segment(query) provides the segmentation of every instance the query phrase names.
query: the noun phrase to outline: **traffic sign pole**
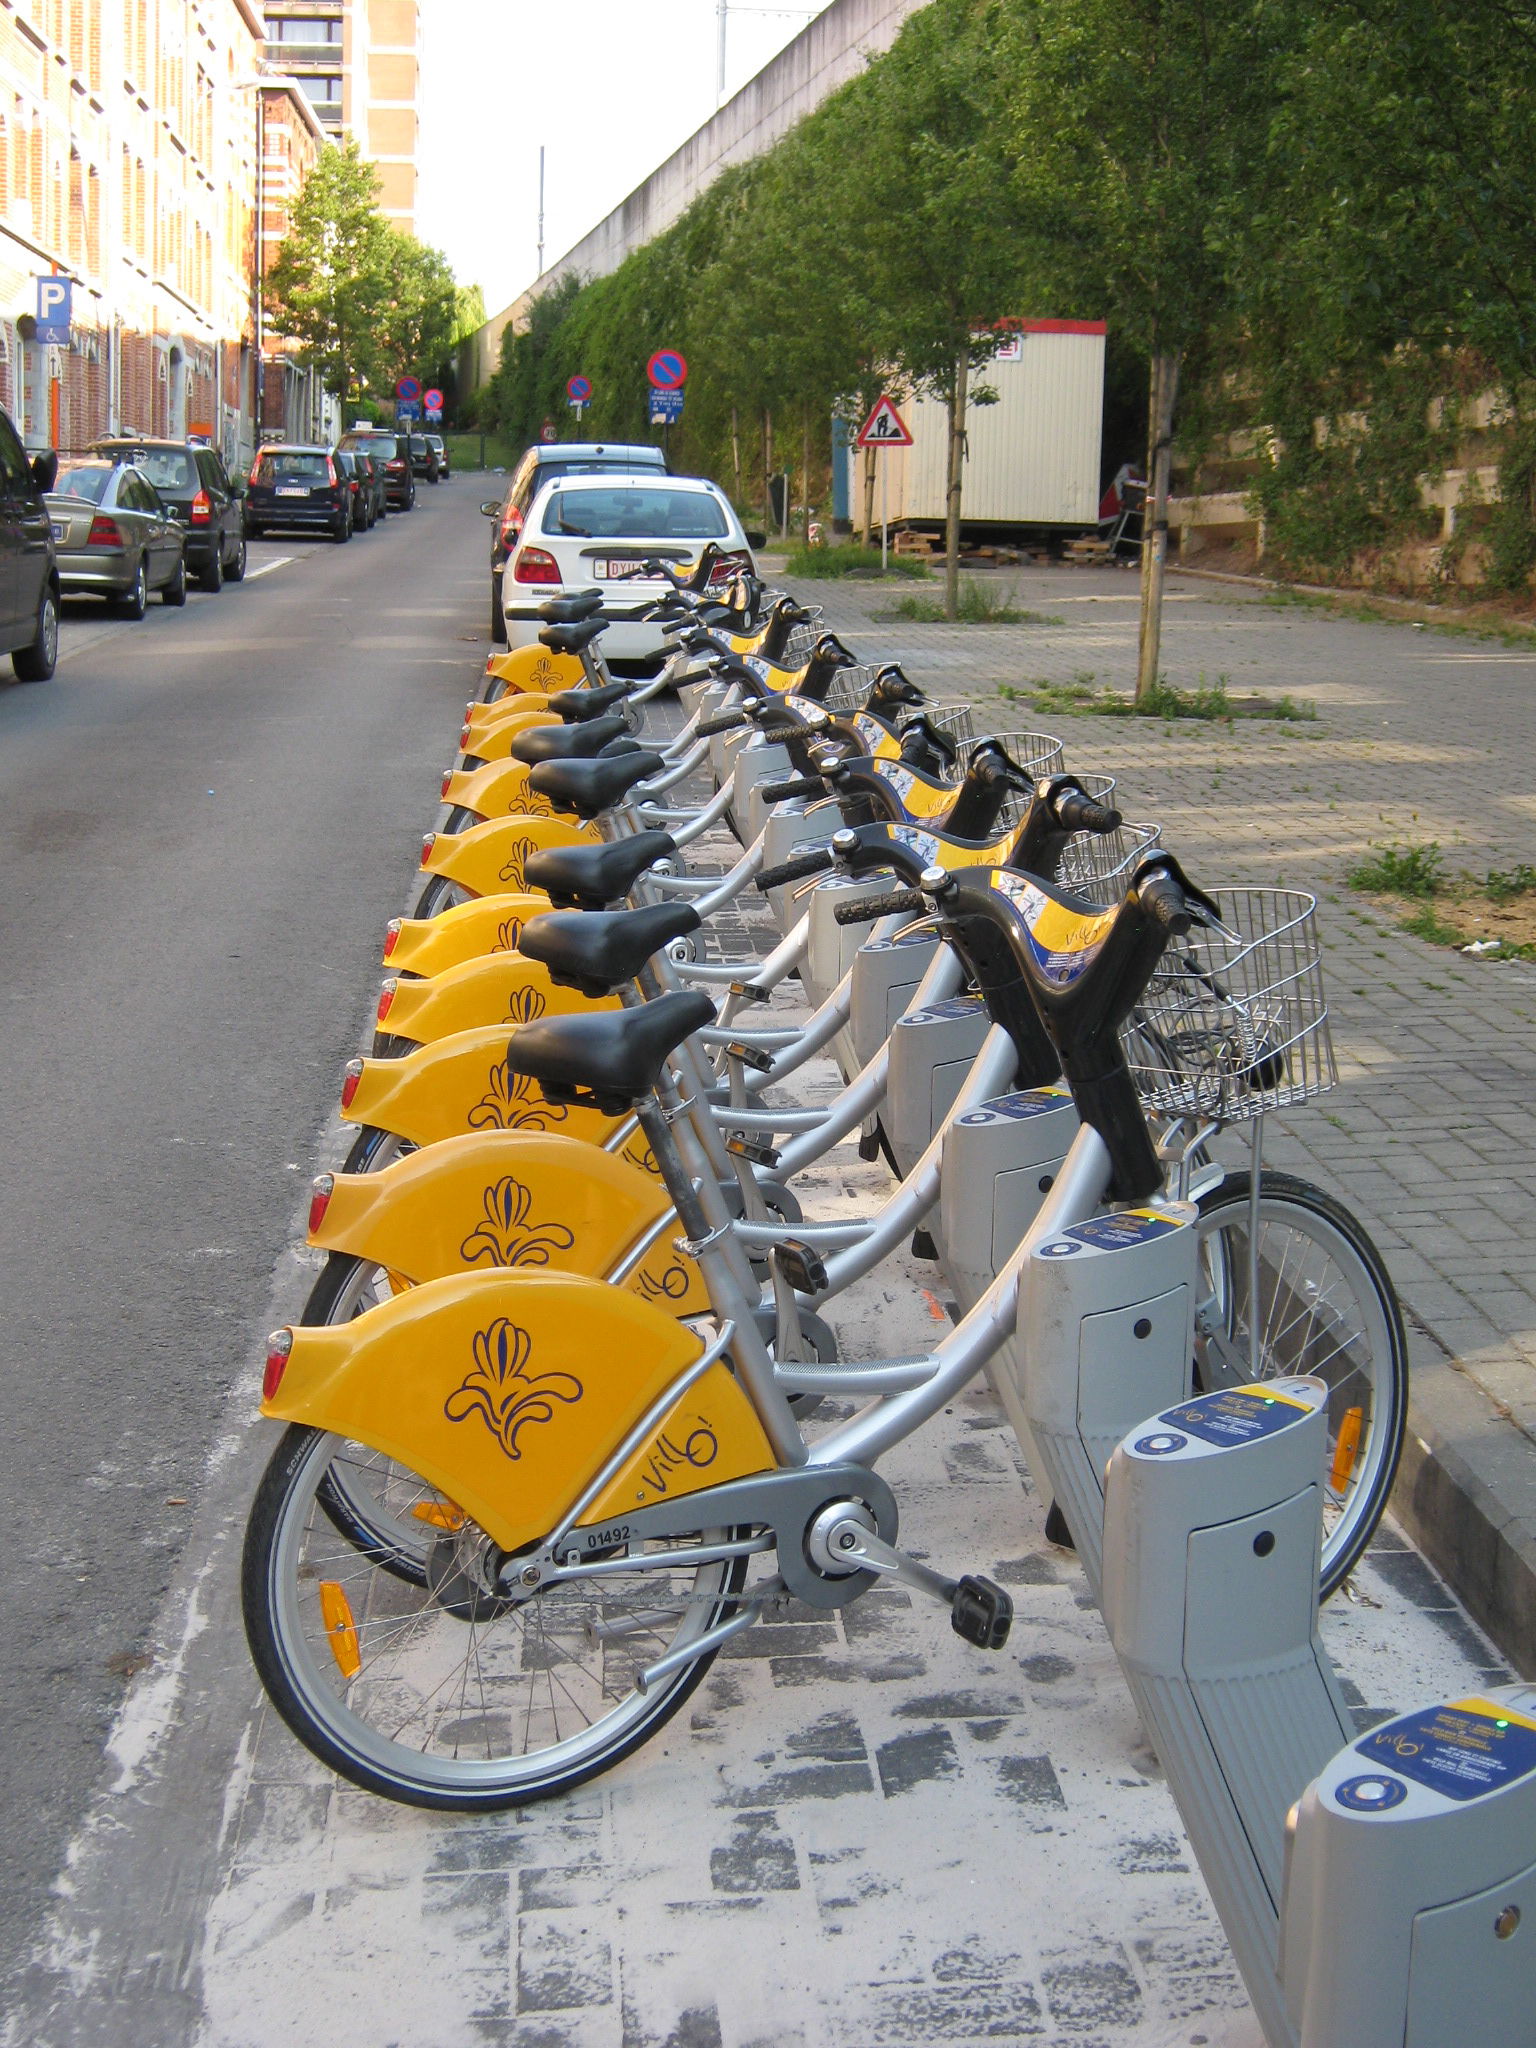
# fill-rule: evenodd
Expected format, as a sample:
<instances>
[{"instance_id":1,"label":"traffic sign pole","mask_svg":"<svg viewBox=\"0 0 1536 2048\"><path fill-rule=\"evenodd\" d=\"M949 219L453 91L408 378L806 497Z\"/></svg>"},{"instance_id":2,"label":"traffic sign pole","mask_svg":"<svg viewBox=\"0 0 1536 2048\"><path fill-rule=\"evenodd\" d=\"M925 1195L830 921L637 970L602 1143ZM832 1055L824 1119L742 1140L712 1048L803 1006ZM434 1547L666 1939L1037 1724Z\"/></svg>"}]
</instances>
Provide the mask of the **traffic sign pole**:
<instances>
[{"instance_id":1,"label":"traffic sign pole","mask_svg":"<svg viewBox=\"0 0 1536 2048\"><path fill-rule=\"evenodd\" d=\"M882 394L858 433L854 444L861 449L886 450L893 448L911 448L913 437L889 396ZM881 486L881 568L883 577L888 570L888 464L883 460L878 463Z\"/></svg>"},{"instance_id":2,"label":"traffic sign pole","mask_svg":"<svg viewBox=\"0 0 1536 2048\"><path fill-rule=\"evenodd\" d=\"M886 462L879 460L879 468L881 483L881 528L882 536L881 559L881 570L882 578L887 574L888 564L888 499L887 492L888 466Z\"/></svg>"}]
</instances>

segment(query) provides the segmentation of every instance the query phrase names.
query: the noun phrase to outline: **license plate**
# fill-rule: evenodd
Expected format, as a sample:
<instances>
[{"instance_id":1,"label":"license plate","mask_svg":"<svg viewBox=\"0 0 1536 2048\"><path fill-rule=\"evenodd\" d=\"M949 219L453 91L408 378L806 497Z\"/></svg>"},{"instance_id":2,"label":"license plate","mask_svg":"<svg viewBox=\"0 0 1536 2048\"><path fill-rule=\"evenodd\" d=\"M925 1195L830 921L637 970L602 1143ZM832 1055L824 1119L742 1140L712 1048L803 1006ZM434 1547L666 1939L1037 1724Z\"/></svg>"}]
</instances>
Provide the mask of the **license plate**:
<instances>
[{"instance_id":1,"label":"license plate","mask_svg":"<svg viewBox=\"0 0 1536 2048\"><path fill-rule=\"evenodd\" d=\"M57 522L51 522L51 527L52 537L56 540L63 539L66 531L64 524Z\"/></svg>"},{"instance_id":2,"label":"license plate","mask_svg":"<svg viewBox=\"0 0 1536 2048\"><path fill-rule=\"evenodd\" d=\"M277 487L276 496L285 498L307 498L311 495L308 487L287 486L289 487Z\"/></svg>"},{"instance_id":3,"label":"license plate","mask_svg":"<svg viewBox=\"0 0 1536 2048\"><path fill-rule=\"evenodd\" d=\"M621 558L609 558L599 566L599 581L615 581L631 579L645 575L645 566L643 562Z\"/></svg>"}]
</instances>

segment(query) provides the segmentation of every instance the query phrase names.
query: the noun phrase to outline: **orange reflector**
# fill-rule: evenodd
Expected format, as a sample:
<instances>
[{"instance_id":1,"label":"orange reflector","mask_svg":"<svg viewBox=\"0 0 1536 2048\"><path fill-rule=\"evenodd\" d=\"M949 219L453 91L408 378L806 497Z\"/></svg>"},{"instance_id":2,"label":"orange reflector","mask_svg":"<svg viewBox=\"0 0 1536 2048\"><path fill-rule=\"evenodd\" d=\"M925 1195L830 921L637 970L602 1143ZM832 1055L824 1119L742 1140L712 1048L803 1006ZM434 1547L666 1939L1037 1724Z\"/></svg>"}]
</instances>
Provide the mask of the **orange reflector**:
<instances>
[{"instance_id":1,"label":"orange reflector","mask_svg":"<svg viewBox=\"0 0 1536 2048\"><path fill-rule=\"evenodd\" d=\"M348 1679L354 1678L361 1669L361 1657L357 1632L349 1602L341 1584L331 1581L322 1581L319 1586L320 1606L332 1654L343 1676Z\"/></svg>"},{"instance_id":2,"label":"orange reflector","mask_svg":"<svg viewBox=\"0 0 1536 2048\"><path fill-rule=\"evenodd\" d=\"M435 833L428 833L423 837L420 865L424 868L426 867L437 836Z\"/></svg>"},{"instance_id":3,"label":"orange reflector","mask_svg":"<svg viewBox=\"0 0 1536 2048\"><path fill-rule=\"evenodd\" d=\"M398 985L397 979L390 979L383 984L377 1008L377 1020L381 1025L388 1016Z\"/></svg>"},{"instance_id":4,"label":"orange reflector","mask_svg":"<svg viewBox=\"0 0 1536 2048\"><path fill-rule=\"evenodd\" d=\"M441 782L440 791L441 796L445 801L448 796L454 773L452 769L444 770Z\"/></svg>"},{"instance_id":5,"label":"orange reflector","mask_svg":"<svg viewBox=\"0 0 1536 2048\"><path fill-rule=\"evenodd\" d=\"M399 940L402 922L399 918L390 920L387 926L383 949L383 957L386 961L392 954Z\"/></svg>"},{"instance_id":6,"label":"orange reflector","mask_svg":"<svg viewBox=\"0 0 1536 2048\"><path fill-rule=\"evenodd\" d=\"M466 1518L464 1511L451 1502L444 1500L429 1500L416 1503L411 1510L413 1517L436 1528L455 1533L464 1525Z\"/></svg>"},{"instance_id":7,"label":"orange reflector","mask_svg":"<svg viewBox=\"0 0 1536 2048\"><path fill-rule=\"evenodd\" d=\"M1358 1456L1363 1427L1363 1409L1357 1406L1347 1410L1338 1432L1329 1478L1330 1490L1340 1497L1346 1492Z\"/></svg>"}]
</instances>

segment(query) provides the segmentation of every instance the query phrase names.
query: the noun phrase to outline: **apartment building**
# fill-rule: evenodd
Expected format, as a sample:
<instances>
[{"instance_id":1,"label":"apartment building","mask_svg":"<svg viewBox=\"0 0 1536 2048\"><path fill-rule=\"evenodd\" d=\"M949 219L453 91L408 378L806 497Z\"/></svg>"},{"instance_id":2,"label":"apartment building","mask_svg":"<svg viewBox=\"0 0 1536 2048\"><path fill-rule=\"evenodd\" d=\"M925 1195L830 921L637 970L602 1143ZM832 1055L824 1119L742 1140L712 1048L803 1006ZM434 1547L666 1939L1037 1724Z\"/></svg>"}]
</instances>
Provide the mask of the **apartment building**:
<instances>
[{"instance_id":1,"label":"apartment building","mask_svg":"<svg viewBox=\"0 0 1536 2048\"><path fill-rule=\"evenodd\" d=\"M269 65L299 82L327 134L355 136L361 150L379 169L381 211L394 225L414 233L416 198L420 22L418 0L266 0L264 7Z\"/></svg>"},{"instance_id":2,"label":"apartment building","mask_svg":"<svg viewBox=\"0 0 1536 2048\"><path fill-rule=\"evenodd\" d=\"M258 244L280 230L276 213L304 154L321 146L323 130L298 87L262 85L267 29L255 0L0 0L0 397L31 446L69 449L107 431L205 435L238 463L254 445L260 336ZM49 344L37 334L38 278L67 279L73 303L67 344ZM273 202L257 230L257 205L269 192Z\"/></svg>"}]
</instances>

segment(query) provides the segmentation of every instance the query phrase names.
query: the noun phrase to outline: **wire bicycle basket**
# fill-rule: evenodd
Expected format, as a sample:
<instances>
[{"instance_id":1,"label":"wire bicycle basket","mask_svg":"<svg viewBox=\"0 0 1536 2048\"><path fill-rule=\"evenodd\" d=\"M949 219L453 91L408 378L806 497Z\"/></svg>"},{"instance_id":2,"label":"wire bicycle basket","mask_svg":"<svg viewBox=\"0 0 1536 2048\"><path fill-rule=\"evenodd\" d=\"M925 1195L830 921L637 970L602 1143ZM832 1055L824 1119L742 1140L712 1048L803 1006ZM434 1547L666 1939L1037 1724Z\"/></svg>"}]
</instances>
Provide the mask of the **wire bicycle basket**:
<instances>
[{"instance_id":1,"label":"wire bicycle basket","mask_svg":"<svg viewBox=\"0 0 1536 2048\"><path fill-rule=\"evenodd\" d=\"M1124 822L1108 834L1074 833L1063 848L1055 880L1063 887L1102 903L1116 901L1123 893L1127 880L1141 860L1160 844L1161 827L1157 824ZM1113 787L1113 779L1086 775L1078 777L1087 785L1100 780L1110 786L1102 793L1089 789L1102 802Z\"/></svg>"},{"instance_id":2,"label":"wire bicycle basket","mask_svg":"<svg viewBox=\"0 0 1536 2048\"><path fill-rule=\"evenodd\" d=\"M1313 1098L1332 1088L1337 1080L1315 918L1317 899L1307 892L1258 887L1223 889L1218 896L1224 932L1198 926L1169 944L1150 986L1122 1033L1128 1063L1145 1106L1156 1113L1233 1124Z\"/></svg>"}]
</instances>

